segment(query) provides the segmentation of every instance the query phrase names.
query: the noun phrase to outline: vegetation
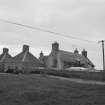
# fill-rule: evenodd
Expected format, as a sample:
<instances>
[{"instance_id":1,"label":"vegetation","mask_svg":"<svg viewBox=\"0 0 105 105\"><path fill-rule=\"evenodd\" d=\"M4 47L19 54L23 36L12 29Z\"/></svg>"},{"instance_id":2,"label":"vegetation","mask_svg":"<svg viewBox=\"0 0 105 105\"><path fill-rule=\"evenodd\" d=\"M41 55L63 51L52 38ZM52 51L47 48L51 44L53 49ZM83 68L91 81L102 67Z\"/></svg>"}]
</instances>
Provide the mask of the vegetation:
<instances>
[{"instance_id":1,"label":"vegetation","mask_svg":"<svg viewBox=\"0 0 105 105\"><path fill-rule=\"evenodd\" d=\"M105 73L103 72L95 72L81 71L74 71L60 70L46 70L42 69L40 70L33 70L32 74L33 73L38 74L48 74L49 75L58 76L70 78L76 78L88 80L94 80L101 81L105 81Z\"/></svg>"},{"instance_id":2,"label":"vegetation","mask_svg":"<svg viewBox=\"0 0 105 105\"><path fill-rule=\"evenodd\" d=\"M73 83L68 81L56 79L52 78L48 76L45 77L40 75L35 74L27 75L20 74L18 75L10 74L4 73L6 74L0 74L0 105L105 105L105 86L93 85L88 85Z\"/></svg>"}]
</instances>

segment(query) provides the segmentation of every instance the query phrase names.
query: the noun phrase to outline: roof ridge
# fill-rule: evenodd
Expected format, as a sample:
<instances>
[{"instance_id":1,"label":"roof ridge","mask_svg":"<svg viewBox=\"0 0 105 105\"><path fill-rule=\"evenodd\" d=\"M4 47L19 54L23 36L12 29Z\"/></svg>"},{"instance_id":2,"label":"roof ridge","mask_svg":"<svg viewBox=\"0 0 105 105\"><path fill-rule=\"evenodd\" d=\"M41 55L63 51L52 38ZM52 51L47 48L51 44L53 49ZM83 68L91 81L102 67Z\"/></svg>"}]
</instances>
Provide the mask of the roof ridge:
<instances>
[{"instance_id":1,"label":"roof ridge","mask_svg":"<svg viewBox=\"0 0 105 105\"><path fill-rule=\"evenodd\" d=\"M59 52L69 53L74 54L74 53L69 51L59 50Z\"/></svg>"},{"instance_id":2,"label":"roof ridge","mask_svg":"<svg viewBox=\"0 0 105 105\"><path fill-rule=\"evenodd\" d=\"M60 52L61 51L62 52L70 54L68 53L70 53L74 55L78 55L82 57L83 57L80 53L76 53L76 54L73 52L61 50L58 51Z\"/></svg>"}]
</instances>

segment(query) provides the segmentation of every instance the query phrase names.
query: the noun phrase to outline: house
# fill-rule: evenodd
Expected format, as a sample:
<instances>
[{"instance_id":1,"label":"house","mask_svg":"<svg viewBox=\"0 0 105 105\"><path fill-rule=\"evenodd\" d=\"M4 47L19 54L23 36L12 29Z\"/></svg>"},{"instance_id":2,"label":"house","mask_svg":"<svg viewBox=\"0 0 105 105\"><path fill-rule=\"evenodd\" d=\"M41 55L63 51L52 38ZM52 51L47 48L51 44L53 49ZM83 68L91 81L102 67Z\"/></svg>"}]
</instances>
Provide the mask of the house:
<instances>
[{"instance_id":1,"label":"house","mask_svg":"<svg viewBox=\"0 0 105 105\"><path fill-rule=\"evenodd\" d=\"M52 44L52 50L50 54L48 55L50 56L44 56L44 55L41 51L39 59L47 68L53 69L51 68L60 70L65 69L71 67L79 67L90 68L94 68L94 64L91 62L87 56L87 52L84 48L81 54L79 54L79 52L76 48L74 52L70 52L61 50L59 48L59 43L56 42Z\"/></svg>"},{"instance_id":2,"label":"house","mask_svg":"<svg viewBox=\"0 0 105 105\"><path fill-rule=\"evenodd\" d=\"M23 45L23 49L22 52L17 55L13 58L13 61L15 65L15 67L19 69L19 70L23 70L23 72L30 72L30 69L34 69L40 67L41 65L40 61L31 53L30 54L29 47L28 45Z\"/></svg>"},{"instance_id":3,"label":"house","mask_svg":"<svg viewBox=\"0 0 105 105\"><path fill-rule=\"evenodd\" d=\"M7 48L3 48L3 52L0 56L0 71L3 72L7 71L8 69L8 67L7 64L8 66L13 58L9 53L9 49Z\"/></svg>"}]
</instances>

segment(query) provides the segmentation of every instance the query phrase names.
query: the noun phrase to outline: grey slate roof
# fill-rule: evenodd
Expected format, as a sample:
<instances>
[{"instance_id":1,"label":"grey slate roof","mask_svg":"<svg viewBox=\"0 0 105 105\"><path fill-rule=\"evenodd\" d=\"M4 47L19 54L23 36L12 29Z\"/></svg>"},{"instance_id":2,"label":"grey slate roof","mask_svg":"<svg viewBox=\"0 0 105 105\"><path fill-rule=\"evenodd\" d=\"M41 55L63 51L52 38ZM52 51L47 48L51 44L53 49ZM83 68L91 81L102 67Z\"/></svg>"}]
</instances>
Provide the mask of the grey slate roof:
<instances>
[{"instance_id":1,"label":"grey slate roof","mask_svg":"<svg viewBox=\"0 0 105 105\"><path fill-rule=\"evenodd\" d=\"M4 55L4 53L0 55L0 62L8 62L6 61L10 62L12 60L12 56L10 54L6 53Z\"/></svg>"},{"instance_id":2,"label":"grey slate roof","mask_svg":"<svg viewBox=\"0 0 105 105\"><path fill-rule=\"evenodd\" d=\"M29 52L22 52L20 53L13 58L13 60L15 63L19 63L17 62L22 63L31 63L29 64L33 63L37 66L40 66L40 61L34 56ZM30 66L31 66L31 65L30 64Z\"/></svg>"},{"instance_id":3,"label":"grey slate roof","mask_svg":"<svg viewBox=\"0 0 105 105\"><path fill-rule=\"evenodd\" d=\"M81 64L91 65L95 66L94 65L88 58L89 57L85 57L79 54L74 54L74 53L61 50L59 50L60 56L61 54L61 58L64 62L65 61L73 62L80 61Z\"/></svg>"}]
</instances>

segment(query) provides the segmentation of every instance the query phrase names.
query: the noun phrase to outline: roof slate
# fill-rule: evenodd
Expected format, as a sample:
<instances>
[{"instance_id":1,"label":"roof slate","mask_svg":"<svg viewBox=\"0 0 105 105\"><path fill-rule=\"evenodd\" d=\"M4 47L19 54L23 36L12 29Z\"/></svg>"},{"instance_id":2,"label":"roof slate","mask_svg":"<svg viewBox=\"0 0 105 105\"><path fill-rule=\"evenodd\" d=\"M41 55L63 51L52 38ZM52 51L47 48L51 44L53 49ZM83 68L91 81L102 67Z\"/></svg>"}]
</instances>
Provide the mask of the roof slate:
<instances>
[{"instance_id":1,"label":"roof slate","mask_svg":"<svg viewBox=\"0 0 105 105\"><path fill-rule=\"evenodd\" d=\"M17 62L22 63L20 62L24 63L28 62L26 63L30 62L29 63L31 62L37 65L40 65L40 61L33 55L29 52L22 52L20 53L13 58L14 62Z\"/></svg>"},{"instance_id":2,"label":"roof slate","mask_svg":"<svg viewBox=\"0 0 105 105\"><path fill-rule=\"evenodd\" d=\"M73 62L80 61L80 63L85 64L95 65L88 59L88 56L87 58L81 55L76 53L77 54L74 53L61 50L59 50L60 56L61 54L61 58L64 62L65 61Z\"/></svg>"},{"instance_id":3,"label":"roof slate","mask_svg":"<svg viewBox=\"0 0 105 105\"><path fill-rule=\"evenodd\" d=\"M6 61L10 62L12 60L12 56L10 54L6 53L4 55L4 53L0 55L0 62L8 62Z\"/></svg>"}]
</instances>

